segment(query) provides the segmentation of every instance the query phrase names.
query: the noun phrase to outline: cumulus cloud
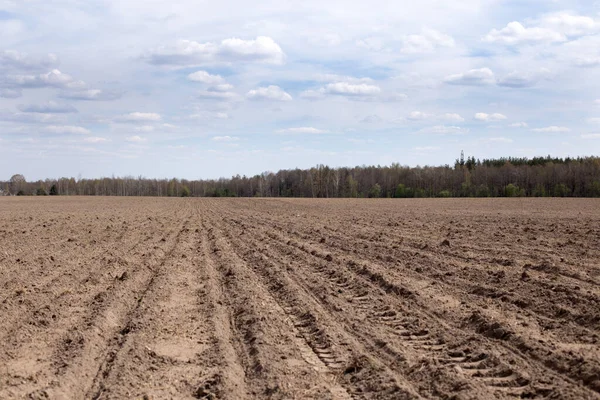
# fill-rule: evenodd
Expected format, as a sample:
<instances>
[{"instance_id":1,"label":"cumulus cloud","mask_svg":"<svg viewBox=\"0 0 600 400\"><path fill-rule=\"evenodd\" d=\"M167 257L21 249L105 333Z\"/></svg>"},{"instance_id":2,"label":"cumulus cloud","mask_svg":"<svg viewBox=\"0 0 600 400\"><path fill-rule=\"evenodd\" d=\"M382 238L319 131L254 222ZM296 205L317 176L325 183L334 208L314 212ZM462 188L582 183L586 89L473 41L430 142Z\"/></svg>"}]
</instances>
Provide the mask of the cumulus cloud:
<instances>
[{"instance_id":1,"label":"cumulus cloud","mask_svg":"<svg viewBox=\"0 0 600 400\"><path fill-rule=\"evenodd\" d=\"M580 57L576 58L573 62L575 66L587 68L588 67L596 67L600 65L600 56L583 56L585 57Z\"/></svg>"},{"instance_id":2,"label":"cumulus cloud","mask_svg":"<svg viewBox=\"0 0 600 400\"><path fill-rule=\"evenodd\" d=\"M22 95L22 91L19 89L0 89L0 98L7 98L11 99L20 98Z\"/></svg>"},{"instance_id":3,"label":"cumulus cloud","mask_svg":"<svg viewBox=\"0 0 600 400\"><path fill-rule=\"evenodd\" d=\"M418 111L412 111L407 117L407 119L415 121L419 120L423 120L432 118L433 116L434 115Z\"/></svg>"},{"instance_id":4,"label":"cumulus cloud","mask_svg":"<svg viewBox=\"0 0 600 400\"><path fill-rule=\"evenodd\" d=\"M7 87L34 88L54 87L59 88L71 88L76 89L85 87L85 82L73 80L73 77L68 74L62 73L59 69L55 69L49 72L40 74L16 74L8 75L1 80L0 84Z\"/></svg>"},{"instance_id":5,"label":"cumulus cloud","mask_svg":"<svg viewBox=\"0 0 600 400\"><path fill-rule=\"evenodd\" d=\"M0 120L13 122L37 124L38 123L44 124L45 123L63 123L65 120L64 116L60 115L53 114L47 113L24 113L0 112Z\"/></svg>"},{"instance_id":6,"label":"cumulus cloud","mask_svg":"<svg viewBox=\"0 0 600 400\"><path fill-rule=\"evenodd\" d=\"M478 69L472 69L464 73L455 74L447 76L444 80L445 83L450 84L456 85L477 86L489 85L495 83L495 78L494 74L491 69L487 68L482 68Z\"/></svg>"},{"instance_id":7,"label":"cumulus cloud","mask_svg":"<svg viewBox=\"0 0 600 400\"><path fill-rule=\"evenodd\" d=\"M406 54L425 53L430 53L441 47L454 47L455 43L454 39L450 36L432 29L423 29L421 34L414 34L405 36L402 40L402 45L401 52Z\"/></svg>"},{"instance_id":8,"label":"cumulus cloud","mask_svg":"<svg viewBox=\"0 0 600 400\"><path fill-rule=\"evenodd\" d=\"M142 132L149 133L147 132L152 132L156 129L152 126L146 125L142 126L140 126L135 128L135 131L138 132Z\"/></svg>"},{"instance_id":9,"label":"cumulus cloud","mask_svg":"<svg viewBox=\"0 0 600 400\"><path fill-rule=\"evenodd\" d=\"M260 87L256 89L251 90L247 93L246 97L251 100L263 100L286 101L291 101L293 97L278 86L271 85L267 87Z\"/></svg>"},{"instance_id":10,"label":"cumulus cloud","mask_svg":"<svg viewBox=\"0 0 600 400\"><path fill-rule=\"evenodd\" d=\"M370 96L379 94L382 90L377 86L364 83L360 84L354 84L346 82L337 82L328 84L322 89L323 93L330 94L338 95L359 96Z\"/></svg>"},{"instance_id":11,"label":"cumulus cloud","mask_svg":"<svg viewBox=\"0 0 600 400\"><path fill-rule=\"evenodd\" d=\"M315 128L313 127L295 127L293 128L281 129L277 131L277 133L284 134L322 134L327 133L330 131Z\"/></svg>"},{"instance_id":12,"label":"cumulus cloud","mask_svg":"<svg viewBox=\"0 0 600 400\"><path fill-rule=\"evenodd\" d=\"M483 41L493 43L499 43L509 45L516 45L525 43L556 42L562 42L566 41L566 36L563 34L547 28L537 27L527 28L517 21L509 22L506 27L499 30L498 29L494 29L487 34L483 39Z\"/></svg>"},{"instance_id":13,"label":"cumulus cloud","mask_svg":"<svg viewBox=\"0 0 600 400\"><path fill-rule=\"evenodd\" d=\"M504 120L508 118L504 115L499 113L486 114L488 113L476 113L474 117L474 119L479 121L490 122Z\"/></svg>"},{"instance_id":14,"label":"cumulus cloud","mask_svg":"<svg viewBox=\"0 0 600 400\"><path fill-rule=\"evenodd\" d=\"M374 114L367 116L359 121L362 123L366 123L371 124L383 122L383 119L379 116L375 114Z\"/></svg>"},{"instance_id":15,"label":"cumulus cloud","mask_svg":"<svg viewBox=\"0 0 600 400\"><path fill-rule=\"evenodd\" d=\"M72 90L64 91L59 94L59 97L65 99L77 100L86 101L110 101L118 99L122 97L122 93L113 91L106 91L98 89L79 89L77 90Z\"/></svg>"},{"instance_id":16,"label":"cumulus cloud","mask_svg":"<svg viewBox=\"0 0 600 400\"><path fill-rule=\"evenodd\" d=\"M551 133L568 132L570 131L570 129L566 127L556 126L547 126L549 127L537 128L532 129L533 132Z\"/></svg>"},{"instance_id":17,"label":"cumulus cloud","mask_svg":"<svg viewBox=\"0 0 600 400\"><path fill-rule=\"evenodd\" d=\"M215 136L211 138L213 141L222 142L232 142L239 141L239 137L225 136Z\"/></svg>"},{"instance_id":18,"label":"cumulus cloud","mask_svg":"<svg viewBox=\"0 0 600 400\"><path fill-rule=\"evenodd\" d=\"M465 120L463 117L456 113L446 113L442 115L438 118L451 122L464 122Z\"/></svg>"},{"instance_id":19,"label":"cumulus cloud","mask_svg":"<svg viewBox=\"0 0 600 400\"><path fill-rule=\"evenodd\" d=\"M12 50L0 51L0 69L4 68L4 69L27 70L47 70L56 67L59 61L57 56L54 54L48 54L44 56L36 58L24 53Z\"/></svg>"},{"instance_id":20,"label":"cumulus cloud","mask_svg":"<svg viewBox=\"0 0 600 400\"><path fill-rule=\"evenodd\" d=\"M41 104L18 105L17 107L21 112L36 113L76 113L78 112L76 108L70 105L65 104L61 104L53 101L50 101L45 103Z\"/></svg>"},{"instance_id":21,"label":"cumulus cloud","mask_svg":"<svg viewBox=\"0 0 600 400\"><path fill-rule=\"evenodd\" d=\"M207 90L197 92L197 97L201 99L215 100L228 101L234 101L239 100L240 96L236 93L231 91L225 91L215 90L214 88L210 88Z\"/></svg>"},{"instance_id":22,"label":"cumulus cloud","mask_svg":"<svg viewBox=\"0 0 600 400\"><path fill-rule=\"evenodd\" d=\"M149 63L155 65L182 66L189 66L236 62L258 62L274 64L283 64L285 56L281 48L271 37L260 36L253 40L245 40L237 38L226 39L218 43L201 43L190 40L180 40L172 46L163 46L150 51L143 58Z\"/></svg>"},{"instance_id":23,"label":"cumulus cloud","mask_svg":"<svg viewBox=\"0 0 600 400\"><path fill-rule=\"evenodd\" d=\"M555 13L547 14L541 19L540 24L546 27L569 36L579 36L596 33L600 31L600 22L588 16L574 15L567 12L557 12Z\"/></svg>"},{"instance_id":24,"label":"cumulus cloud","mask_svg":"<svg viewBox=\"0 0 600 400\"><path fill-rule=\"evenodd\" d=\"M156 113L132 112L133 113L126 114L119 117L115 118L115 121L120 122L129 122L133 123L138 122L157 122L162 119L161 115Z\"/></svg>"},{"instance_id":25,"label":"cumulus cloud","mask_svg":"<svg viewBox=\"0 0 600 400\"><path fill-rule=\"evenodd\" d=\"M63 126L56 125L45 127L45 131L56 134L81 134L85 135L91 133L88 129L79 126L75 126L61 125Z\"/></svg>"},{"instance_id":26,"label":"cumulus cloud","mask_svg":"<svg viewBox=\"0 0 600 400\"><path fill-rule=\"evenodd\" d=\"M429 134L438 134L442 135L449 134L465 134L469 133L469 129L456 126L437 125L430 127L424 128L418 131L418 133Z\"/></svg>"},{"instance_id":27,"label":"cumulus cloud","mask_svg":"<svg viewBox=\"0 0 600 400\"><path fill-rule=\"evenodd\" d=\"M222 92L227 92L231 91L234 87L233 85L229 84L220 84L212 86L207 90L211 91Z\"/></svg>"},{"instance_id":28,"label":"cumulus cloud","mask_svg":"<svg viewBox=\"0 0 600 400\"><path fill-rule=\"evenodd\" d=\"M212 85L220 84L225 80L219 75L213 75L203 70L198 71L188 75L188 78L190 81L199 82Z\"/></svg>"},{"instance_id":29,"label":"cumulus cloud","mask_svg":"<svg viewBox=\"0 0 600 400\"><path fill-rule=\"evenodd\" d=\"M518 128L527 128L528 126L529 125L525 122L517 122L509 125L509 127Z\"/></svg>"},{"instance_id":30,"label":"cumulus cloud","mask_svg":"<svg viewBox=\"0 0 600 400\"><path fill-rule=\"evenodd\" d=\"M533 86L537 82L537 78L533 76L516 72L512 72L503 78L498 81L498 85L501 86L515 88L521 88Z\"/></svg>"},{"instance_id":31,"label":"cumulus cloud","mask_svg":"<svg viewBox=\"0 0 600 400\"><path fill-rule=\"evenodd\" d=\"M134 135L136 136L130 136L125 138L126 141L128 142L135 143L139 143L146 142L147 140L147 139L140 136Z\"/></svg>"},{"instance_id":32,"label":"cumulus cloud","mask_svg":"<svg viewBox=\"0 0 600 400\"><path fill-rule=\"evenodd\" d=\"M84 141L91 143L100 143L107 142L108 140L107 138L99 137L87 137L83 139L85 140Z\"/></svg>"}]
</instances>

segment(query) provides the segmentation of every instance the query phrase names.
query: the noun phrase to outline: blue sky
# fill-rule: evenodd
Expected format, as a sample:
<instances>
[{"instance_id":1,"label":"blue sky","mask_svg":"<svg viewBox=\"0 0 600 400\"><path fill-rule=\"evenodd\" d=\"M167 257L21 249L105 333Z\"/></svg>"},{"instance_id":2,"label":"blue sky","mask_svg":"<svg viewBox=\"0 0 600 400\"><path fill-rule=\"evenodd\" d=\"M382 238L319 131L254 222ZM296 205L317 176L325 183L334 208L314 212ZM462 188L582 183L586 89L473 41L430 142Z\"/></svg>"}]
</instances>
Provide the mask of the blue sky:
<instances>
[{"instance_id":1,"label":"blue sky","mask_svg":"<svg viewBox=\"0 0 600 400\"><path fill-rule=\"evenodd\" d=\"M97 177L115 175L156 177L211 178L325 164L342 167L366 164L440 165L453 162L462 151L475 157L598 155L600 151L600 2L582 1L422 0L418 2L368 1L262 1L251 5L242 1L84 0L0 0L0 180L22 172L29 180L65 176Z\"/></svg>"}]
</instances>

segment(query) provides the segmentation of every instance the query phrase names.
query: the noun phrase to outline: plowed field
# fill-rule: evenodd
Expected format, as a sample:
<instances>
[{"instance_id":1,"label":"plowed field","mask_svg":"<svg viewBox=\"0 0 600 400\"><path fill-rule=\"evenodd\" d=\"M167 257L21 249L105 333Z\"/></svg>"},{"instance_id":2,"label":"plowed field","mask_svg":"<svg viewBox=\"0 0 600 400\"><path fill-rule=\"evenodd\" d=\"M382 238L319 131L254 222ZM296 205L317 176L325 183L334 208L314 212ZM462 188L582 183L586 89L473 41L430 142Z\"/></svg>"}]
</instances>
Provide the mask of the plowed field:
<instances>
[{"instance_id":1,"label":"plowed field","mask_svg":"<svg viewBox=\"0 0 600 400\"><path fill-rule=\"evenodd\" d=\"M264 399L415 399L419 398L490 399L520 398L600 399L600 200L553 199L340 200L99 198L72 197L68 198L0 198L0 398L65 399L181 398Z\"/></svg>"}]
</instances>

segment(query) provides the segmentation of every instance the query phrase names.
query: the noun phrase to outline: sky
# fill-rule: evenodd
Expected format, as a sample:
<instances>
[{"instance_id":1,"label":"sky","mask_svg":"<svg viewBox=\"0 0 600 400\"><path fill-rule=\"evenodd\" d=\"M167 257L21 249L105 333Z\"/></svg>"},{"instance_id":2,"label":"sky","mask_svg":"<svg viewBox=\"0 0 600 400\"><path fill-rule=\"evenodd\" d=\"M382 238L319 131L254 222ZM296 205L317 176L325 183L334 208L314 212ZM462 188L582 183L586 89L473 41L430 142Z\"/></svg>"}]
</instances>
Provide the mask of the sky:
<instances>
[{"instance_id":1,"label":"sky","mask_svg":"<svg viewBox=\"0 0 600 400\"><path fill-rule=\"evenodd\" d=\"M598 155L600 151L600 0L421 0L417 2L380 0L277 1L131 0L0 0L0 181L20 172L29 180L63 177L141 176L155 178L217 178L326 164L332 166L383 165L394 163L411 166L452 164L462 151L475 158Z\"/></svg>"}]
</instances>

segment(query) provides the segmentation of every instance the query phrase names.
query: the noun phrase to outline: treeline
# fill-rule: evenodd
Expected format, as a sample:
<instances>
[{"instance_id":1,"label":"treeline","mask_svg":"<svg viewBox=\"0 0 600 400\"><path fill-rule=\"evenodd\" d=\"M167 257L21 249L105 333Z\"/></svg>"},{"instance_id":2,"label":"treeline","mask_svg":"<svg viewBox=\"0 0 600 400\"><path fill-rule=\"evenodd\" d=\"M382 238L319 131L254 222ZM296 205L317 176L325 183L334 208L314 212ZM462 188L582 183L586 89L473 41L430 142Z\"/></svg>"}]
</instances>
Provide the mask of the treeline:
<instances>
[{"instance_id":1,"label":"treeline","mask_svg":"<svg viewBox=\"0 0 600 400\"><path fill-rule=\"evenodd\" d=\"M161 196L248 197L303 197L324 198L347 197L351 198L368 197L372 198L451 197L600 197L600 157L568 158L507 158L484 160L477 160L473 157L465 158L461 155L454 165L410 167L393 164L389 166L365 166L334 168L322 165L307 169L281 170L275 173L268 172L250 177L238 175L227 179L208 180L152 179L140 177L116 177L96 179L77 179L72 178L48 179L44 181L27 182L22 175L15 175L7 182L0 183L0 192L7 194L42 195Z\"/></svg>"}]
</instances>

